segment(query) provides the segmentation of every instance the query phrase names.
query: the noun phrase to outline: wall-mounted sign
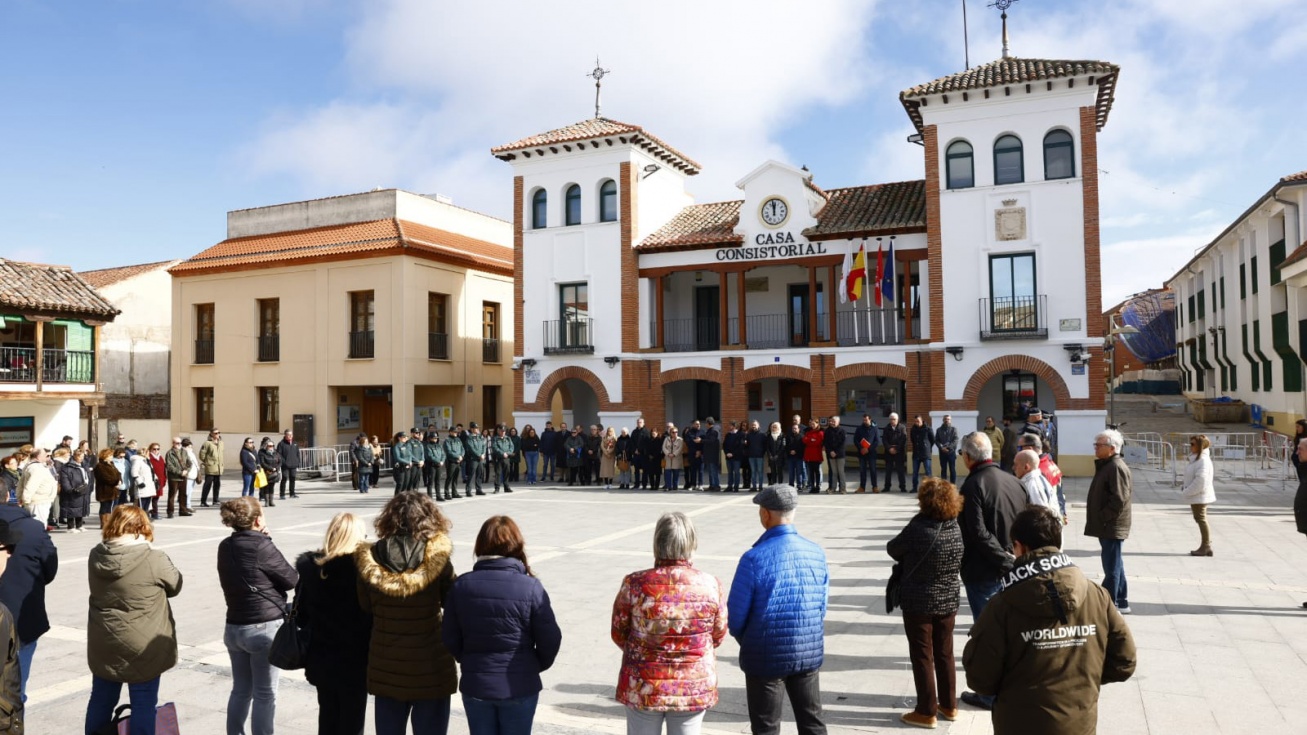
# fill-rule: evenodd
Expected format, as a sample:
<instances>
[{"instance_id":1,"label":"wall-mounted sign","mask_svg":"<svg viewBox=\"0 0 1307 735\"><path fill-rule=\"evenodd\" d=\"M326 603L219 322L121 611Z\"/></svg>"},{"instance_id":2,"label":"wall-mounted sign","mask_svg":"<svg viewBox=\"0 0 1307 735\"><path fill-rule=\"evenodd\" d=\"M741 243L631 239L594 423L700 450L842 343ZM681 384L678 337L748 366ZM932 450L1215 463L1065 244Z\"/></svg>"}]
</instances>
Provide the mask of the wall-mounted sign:
<instances>
[{"instance_id":1,"label":"wall-mounted sign","mask_svg":"<svg viewBox=\"0 0 1307 735\"><path fill-rule=\"evenodd\" d=\"M1059 330L1065 332L1071 332L1080 331L1082 327L1082 323L1080 319L1061 319L1059 322Z\"/></svg>"},{"instance_id":2,"label":"wall-mounted sign","mask_svg":"<svg viewBox=\"0 0 1307 735\"><path fill-rule=\"evenodd\" d=\"M17 448L34 442L34 417L10 417L0 418L0 448Z\"/></svg>"},{"instance_id":3,"label":"wall-mounted sign","mask_svg":"<svg viewBox=\"0 0 1307 735\"><path fill-rule=\"evenodd\" d=\"M824 242L813 243L796 241L789 232L780 233L760 234L755 238L756 246L725 248L716 250L716 260L722 261L778 259L828 255Z\"/></svg>"},{"instance_id":4,"label":"wall-mounted sign","mask_svg":"<svg viewBox=\"0 0 1307 735\"><path fill-rule=\"evenodd\" d=\"M535 369L529 368L524 371L524 383L528 385L538 385L542 382L540 369Z\"/></svg>"},{"instance_id":5,"label":"wall-mounted sign","mask_svg":"<svg viewBox=\"0 0 1307 735\"><path fill-rule=\"evenodd\" d=\"M1016 207L1009 205L1005 207L995 210L995 240L1000 241L1010 241L1026 239L1027 234L1026 221L1026 207ZM1010 202L1015 205L1015 200L1004 200L1005 205Z\"/></svg>"},{"instance_id":6,"label":"wall-mounted sign","mask_svg":"<svg viewBox=\"0 0 1307 735\"><path fill-rule=\"evenodd\" d=\"M431 427L446 430L453 425L452 418L453 410L452 406L415 406L414 410L415 426L423 428Z\"/></svg>"},{"instance_id":7,"label":"wall-mounted sign","mask_svg":"<svg viewBox=\"0 0 1307 735\"><path fill-rule=\"evenodd\" d=\"M1073 363L1071 373L1073 376L1086 374L1086 365L1083 363Z\"/></svg>"},{"instance_id":8,"label":"wall-mounted sign","mask_svg":"<svg viewBox=\"0 0 1307 735\"><path fill-rule=\"evenodd\" d=\"M356 405L338 405L337 424L338 430L351 429L356 429L360 427L361 418L360 413L360 407Z\"/></svg>"}]
</instances>

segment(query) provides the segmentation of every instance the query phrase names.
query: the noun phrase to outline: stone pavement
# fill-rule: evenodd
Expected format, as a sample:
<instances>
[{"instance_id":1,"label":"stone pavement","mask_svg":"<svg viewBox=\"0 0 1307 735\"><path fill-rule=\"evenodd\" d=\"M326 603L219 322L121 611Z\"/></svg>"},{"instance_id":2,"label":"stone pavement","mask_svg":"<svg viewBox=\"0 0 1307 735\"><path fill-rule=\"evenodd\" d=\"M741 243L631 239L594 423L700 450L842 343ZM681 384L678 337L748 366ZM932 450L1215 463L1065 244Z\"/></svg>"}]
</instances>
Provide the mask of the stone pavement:
<instances>
[{"instance_id":1,"label":"stone pavement","mask_svg":"<svg viewBox=\"0 0 1307 735\"><path fill-rule=\"evenodd\" d=\"M1221 483L1211 515L1216 557L1193 559L1186 552L1198 544L1197 530L1167 476L1137 472L1134 532L1124 548L1134 614L1128 618L1139 647L1140 665L1132 681L1105 687L1100 707L1100 733L1287 733L1307 729L1307 698L1299 699L1307 674L1307 591L1307 541L1295 533L1291 515L1292 491L1269 485ZM507 512L523 526L531 562L551 595L565 639L556 666L546 673L536 731L544 733L624 733L623 708L612 700L621 654L608 637L611 604L623 575L651 565L652 528L661 511L679 509L693 515L702 542L696 563L729 584L738 557L762 532L748 494L679 494L539 487L444 505L454 522L455 568L470 568L474 535L487 515ZM904 731L896 717L913 706L913 687L900 618L884 614L882 593L891 566L883 548L915 511L912 495L801 496L798 529L827 548L832 574L822 691L827 720L833 733ZM185 574L184 590L173 603L181 641L180 664L162 677L162 701L176 701L186 735L222 734L230 677L222 639L224 606L215 571L215 546L226 534L214 509L202 509L194 517L157 523L156 542ZM40 640L30 686L28 733L80 733L91 681L85 661L86 557L99 535L90 532L78 535L54 534L61 554L61 573L48 592L53 630ZM391 491L388 480L381 491L364 497L328 483L303 483L302 498L268 510L273 539L289 558L318 545L329 517L343 509L373 517ZM738 647L729 637L719 650L721 703L706 717L706 732L748 733L743 677L737 666ZM316 693L297 672L282 675L277 714L278 734L307 735L316 731ZM1093 580L1101 578L1096 541L1080 534L1086 479L1070 481L1071 515L1065 547ZM991 733L988 714L964 707L961 721L941 724L940 730L958 733ZM451 733L467 732L460 700L454 697ZM958 661L970 619L964 603L959 616Z\"/></svg>"}]
</instances>

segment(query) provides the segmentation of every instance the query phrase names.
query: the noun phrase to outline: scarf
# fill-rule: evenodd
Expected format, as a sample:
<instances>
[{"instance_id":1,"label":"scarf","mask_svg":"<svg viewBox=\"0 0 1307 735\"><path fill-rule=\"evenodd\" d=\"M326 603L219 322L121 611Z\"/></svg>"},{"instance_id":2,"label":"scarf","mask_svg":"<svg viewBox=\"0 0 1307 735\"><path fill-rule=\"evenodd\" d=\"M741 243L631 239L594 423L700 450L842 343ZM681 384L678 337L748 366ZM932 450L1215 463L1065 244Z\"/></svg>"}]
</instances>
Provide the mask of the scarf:
<instances>
[{"instance_id":1,"label":"scarf","mask_svg":"<svg viewBox=\"0 0 1307 735\"><path fill-rule=\"evenodd\" d=\"M138 534L129 535L112 538L104 542L106 546L113 547L141 545L141 544L150 545L150 543L145 537Z\"/></svg>"}]
</instances>

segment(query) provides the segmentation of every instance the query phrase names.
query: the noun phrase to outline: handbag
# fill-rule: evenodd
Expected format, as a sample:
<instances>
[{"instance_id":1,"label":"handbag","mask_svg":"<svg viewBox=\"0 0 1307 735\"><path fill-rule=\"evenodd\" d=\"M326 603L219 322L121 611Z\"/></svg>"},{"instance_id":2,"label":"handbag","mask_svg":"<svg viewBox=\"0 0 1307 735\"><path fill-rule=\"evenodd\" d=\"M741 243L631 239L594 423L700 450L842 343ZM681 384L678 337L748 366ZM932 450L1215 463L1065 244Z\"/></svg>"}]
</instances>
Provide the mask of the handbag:
<instances>
[{"instance_id":1,"label":"handbag","mask_svg":"<svg viewBox=\"0 0 1307 735\"><path fill-rule=\"evenodd\" d=\"M890 577L887 582L885 595L886 613L890 614L900 606L901 587L903 580L916 572L931 552L940 534L941 527L937 527L929 547L907 575L901 573L901 563L895 563L892 568Z\"/></svg>"},{"instance_id":2,"label":"handbag","mask_svg":"<svg viewBox=\"0 0 1307 735\"><path fill-rule=\"evenodd\" d=\"M179 724L175 703L169 702L156 707L156 716L155 731L156 735L180 735ZM130 735L130 705L126 704L117 707L110 722L97 730L95 735Z\"/></svg>"},{"instance_id":3,"label":"handbag","mask_svg":"<svg viewBox=\"0 0 1307 735\"><path fill-rule=\"evenodd\" d=\"M274 635L268 654L268 660L271 665L283 670L294 670L304 668L309 644L309 630L300 628L296 621L301 590L298 583L295 589L294 603L288 606L252 584L238 571L242 580L249 590L256 593L282 610L283 623Z\"/></svg>"},{"instance_id":4,"label":"handbag","mask_svg":"<svg viewBox=\"0 0 1307 735\"><path fill-rule=\"evenodd\" d=\"M253 484L256 489L260 489L267 486L268 482L266 474L262 468L258 468L254 476Z\"/></svg>"}]
</instances>

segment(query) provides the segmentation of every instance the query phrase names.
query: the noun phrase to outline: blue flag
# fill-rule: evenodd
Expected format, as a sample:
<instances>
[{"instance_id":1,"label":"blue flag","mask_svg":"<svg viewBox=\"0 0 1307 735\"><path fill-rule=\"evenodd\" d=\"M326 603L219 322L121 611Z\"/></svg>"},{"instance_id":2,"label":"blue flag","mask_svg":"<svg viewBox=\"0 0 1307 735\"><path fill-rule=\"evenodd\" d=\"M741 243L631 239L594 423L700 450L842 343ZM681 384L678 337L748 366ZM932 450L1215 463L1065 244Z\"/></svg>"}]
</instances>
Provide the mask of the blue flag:
<instances>
[{"instance_id":1,"label":"blue flag","mask_svg":"<svg viewBox=\"0 0 1307 735\"><path fill-rule=\"evenodd\" d=\"M883 277L880 284L880 288L887 307L894 308L898 302L895 296L895 285L896 281L895 274L894 244L892 239L891 239Z\"/></svg>"}]
</instances>

